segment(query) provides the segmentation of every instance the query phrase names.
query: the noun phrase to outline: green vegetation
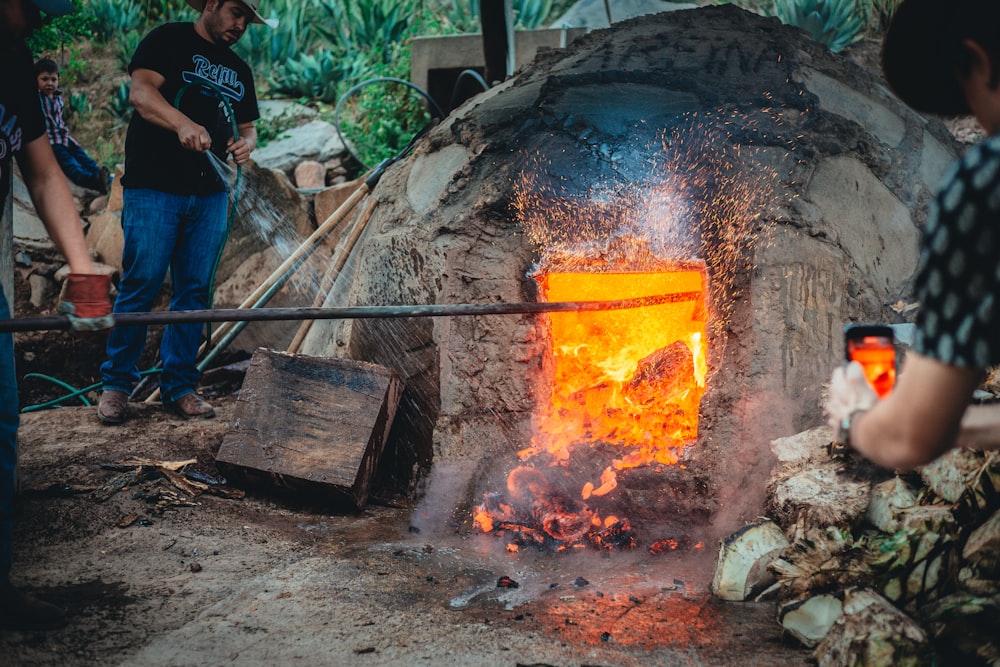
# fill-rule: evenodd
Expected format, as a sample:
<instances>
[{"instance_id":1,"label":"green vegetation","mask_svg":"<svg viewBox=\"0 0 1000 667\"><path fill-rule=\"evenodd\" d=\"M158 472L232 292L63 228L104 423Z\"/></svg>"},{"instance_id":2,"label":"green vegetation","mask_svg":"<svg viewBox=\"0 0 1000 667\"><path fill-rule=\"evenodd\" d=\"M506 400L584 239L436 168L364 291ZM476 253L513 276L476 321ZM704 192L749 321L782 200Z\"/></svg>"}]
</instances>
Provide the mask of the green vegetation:
<instances>
[{"instance_id":1,"label":"green vegetation","mask_svg":"<svg viewBox=\"0 0 1000 667\"><path fill-rule=\"evenodd\" d=\"M863 19L858 10L856 0L774 0L774 14L785 24L798 26L810 34L815 40L827 45L833 53L841 51L864 37L863 29L864 25Z\"/></svg>"}]
</instances>

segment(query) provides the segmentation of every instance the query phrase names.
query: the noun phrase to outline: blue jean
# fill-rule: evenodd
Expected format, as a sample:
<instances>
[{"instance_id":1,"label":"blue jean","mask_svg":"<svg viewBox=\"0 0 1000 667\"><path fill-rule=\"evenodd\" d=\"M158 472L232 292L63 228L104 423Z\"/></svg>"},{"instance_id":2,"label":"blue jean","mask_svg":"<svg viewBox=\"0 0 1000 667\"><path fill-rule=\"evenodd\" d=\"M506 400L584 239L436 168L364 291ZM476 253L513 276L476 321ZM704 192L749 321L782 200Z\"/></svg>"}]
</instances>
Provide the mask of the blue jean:
<instances>
[{"instance_id":1,"label":"blue jean","mask_svg":"<svg viewBox=\"0 0 1000 667\"><path fill-rule=\"evenodd\" d=\"M15 366L13 336L9 333L2 333L0 337L0 584L7 583L12 559L13 521L16 479L17 449L17 431L19 424L19 404ZM10 318L8 302L0 289L0 318Z\"/></svg>"},{"instance_id":2,"label":"blue jean","mask_svg":"<svg viewBox=\"0 0 1000 667\"><path fill-rule=\"evenodd\" d=\"M99 172L100 167L96 163L79 144L71 143L67 145L53 144L52 148L58 162L63 171L72 182L80 186L88 188L96 188L98 184Z\"/></svg>"},{"instance_id":3,"label":"blue jean","mask_svg":"<svg viewBox=\"0 0 1000 667\"><path fill-rule=\"evenodd\" d=\"M228 198L225 192L202 196L173 194L147 189L124 188L122 220L124 239L122 276L114 309L114 313L145 312L151 310L169 269L171 286L170 311L209 309L210 281L218 253L225 240ZM163 401L172 402L195 390L199 377L196 361L198 349L203 339L204 324L167 324L160 344L160 358L163 368L159 383ZM147 328L139 326L116 327L109 335L107 345L108 360L101 367L104 388L130 393L141 378L137 364L145 346Z\"/></svg>"}]
</instances>

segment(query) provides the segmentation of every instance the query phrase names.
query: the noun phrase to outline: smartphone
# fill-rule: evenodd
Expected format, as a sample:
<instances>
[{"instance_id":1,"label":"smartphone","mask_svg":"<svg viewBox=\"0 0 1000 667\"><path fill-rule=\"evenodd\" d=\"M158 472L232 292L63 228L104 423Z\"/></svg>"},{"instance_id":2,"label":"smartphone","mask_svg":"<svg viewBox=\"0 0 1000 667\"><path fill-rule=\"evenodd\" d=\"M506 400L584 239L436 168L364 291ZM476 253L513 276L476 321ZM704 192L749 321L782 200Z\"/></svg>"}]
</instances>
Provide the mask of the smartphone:
<instances>
[{"instance_id":1,"label":"smartphone","mask_svg":"<svg viewBox=\"0 0 1000 667\"><path fill-rule=\"evenodd\" d=\"M845 329L845 354L847 362L856 361L864 368L865 375L879 397L883 398L890 393L895 383L896 369L894 333L891 327L886 325L847 325Z\"/></svg>"}]
</instances>

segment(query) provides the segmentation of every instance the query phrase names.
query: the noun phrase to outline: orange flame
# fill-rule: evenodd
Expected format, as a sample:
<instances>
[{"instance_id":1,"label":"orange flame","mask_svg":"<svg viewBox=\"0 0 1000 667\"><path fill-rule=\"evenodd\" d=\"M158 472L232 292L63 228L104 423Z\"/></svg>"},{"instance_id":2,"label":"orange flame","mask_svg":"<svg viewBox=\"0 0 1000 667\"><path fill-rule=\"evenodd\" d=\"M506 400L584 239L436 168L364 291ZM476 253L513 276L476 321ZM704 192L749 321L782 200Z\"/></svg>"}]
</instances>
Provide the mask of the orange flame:
<instances>
[{"instance_id":1,"label":"orange flame","mask_svg":"<svg viewBox=\"0 0 1000 667\"><path fill-rule=\"evenodd\" d=\"M546 451L558 461L568 460L571 447L585 443L604 442L623 446L621 455L612 465L617 470L653 463L672 464L678 461L678 451L697 436L698 406L706 381L706 309L702 298L625 310L550 314L554 368L549 406L541 411L531 449L521 453L525 457ZM537 277L547 300L558 301L618 299L681 293L704 294L704 271L689 267L675 271L636 273L549 273ZM599 486L588 483L582 491L584 499L607 494L618 485L613 468L603 472Z\"/></svg>"}]
</instances>

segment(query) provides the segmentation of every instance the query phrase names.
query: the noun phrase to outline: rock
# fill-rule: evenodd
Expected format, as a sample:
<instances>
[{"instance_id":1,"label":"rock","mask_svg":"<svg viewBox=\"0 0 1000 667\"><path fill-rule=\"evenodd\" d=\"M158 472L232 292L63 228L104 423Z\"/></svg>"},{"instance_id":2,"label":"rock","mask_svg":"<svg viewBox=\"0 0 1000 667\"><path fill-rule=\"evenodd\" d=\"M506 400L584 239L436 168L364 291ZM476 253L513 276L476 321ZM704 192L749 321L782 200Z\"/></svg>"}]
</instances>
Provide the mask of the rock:
<instances>
[{"instance_id":1,"label":"rock","mask_svg":"<svg viewBox=\"0 0 1000 667\"><path fill-rule=\"evenodd\" d=\"M19 170L15 168L12 188L13 200L13 233L15 239L22 239L54 247L43 224L37 215L31 200L29 192L20 175Z\"/></svg>"},{"instance_id":2,"label":"rock","mask_svg":"<svg viewBox=\"0 0 1000 667\"><path fill-rule=\"evenodd\" d=\"M296 185L300 189L313 189L325 187L326 183L326 171L323 164L314 160L305 160L297 165L294 169L293 179Z\"/></svg>"},{"instance_id":3,"label":"rock","mask_svg":"<svg viewBox=\"0 0 1000 667\"><path fill-rule=\"evenodd\" d=\"M275 169L291 174L297 164L304 160L316 160L321 162L332 158L344 152L345 147L332 124L319 120L314 120L281 133L277 139L270 141L267 145L257 147L250 156L261 167Z\"/></svg>"},{"instance_id":4,"label":"rock","mask_svg":"<svg viewBox=\"0 0 1000 667\"><path fill-rule=\"evenodd\" d=\"M121 264L124 239L123 235L120 210L113 210L109 207L103 211L89 218L90 226L86 237L87 245L100 262L115 267L116 271L121 271Z\"/></svg>"},{"instance_id":5,"label":"rock","mask_svg":"<svg viewBox=\"0 0 1000 667\"><path fill-rule=\"evenodd\" d=\"M54 287L52 280L45 276L37 273L32 273L28 278L30 289L30 302L36 309L41 307L49 297L53 291Z\"/></svg>"},{"instance_id":6,"label":"rock","mask_svg":"<svg viewBox=\"0 0 1000 667\"><path fill-rule=\"evenodd\" d=\"M261 121L265 123L280 122L293 125L298 125L316 119L319 114L317 110L294 101L273 99L258 101L258 106L261 116Z\"/></svg>"},{"instance_id":7,"label":"rock","mask_svg":"<svg viewBox=\"0 0 1000 667\"><path fill-rule=\"evenodd\" d=\"M106 210L111 211L121 211L123 204L123 195L121 181L124 171L123 165L116 165L111 185L110 191L108 195L108 202Z\"/></svg>"},{"instance_id":8,"label":"rock","mask_svg":"<svg viewBox=\"0 0 1000 667\"><path fill-rule=\"evenodd\" d=\"M100 195L92 200L91 201L87 209L90 214L98 213L108 207L107 206L109 201L108 195Z\"/></svg>"}]
</instances>

